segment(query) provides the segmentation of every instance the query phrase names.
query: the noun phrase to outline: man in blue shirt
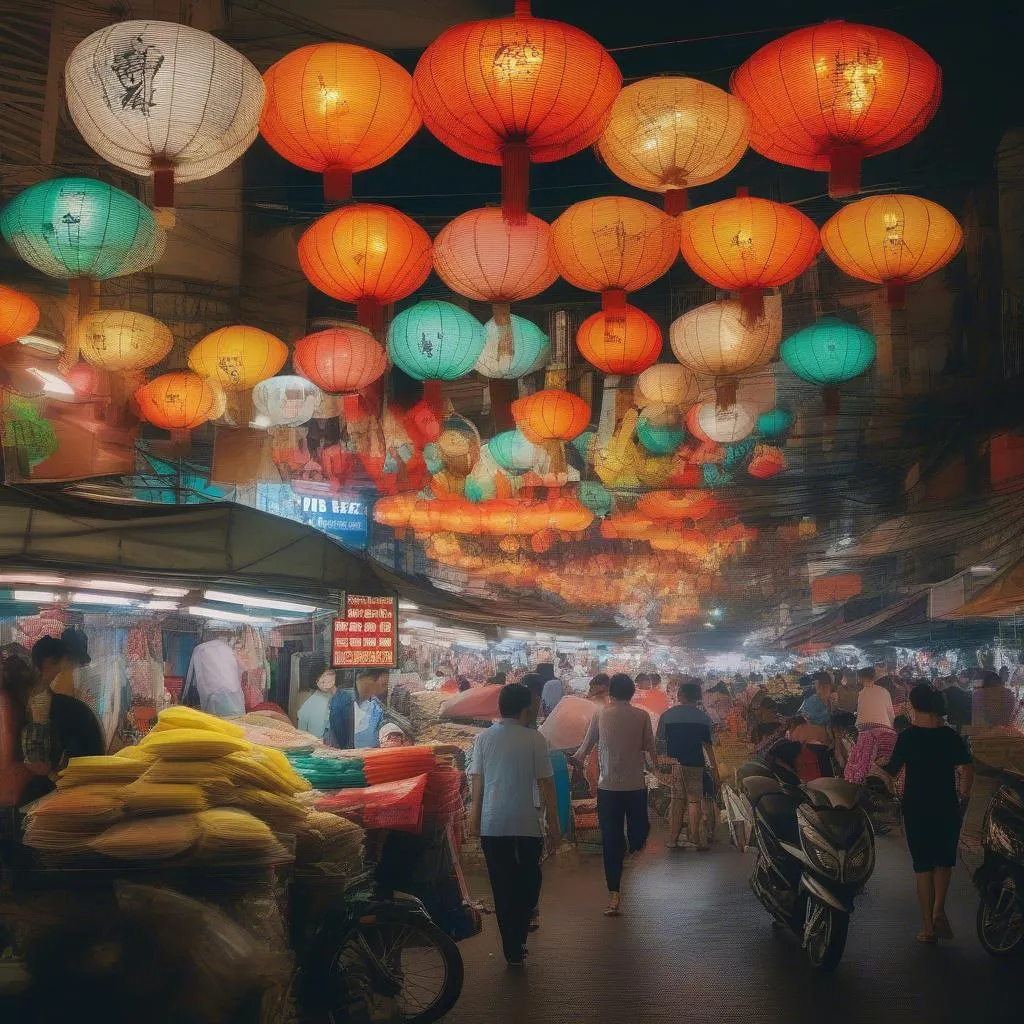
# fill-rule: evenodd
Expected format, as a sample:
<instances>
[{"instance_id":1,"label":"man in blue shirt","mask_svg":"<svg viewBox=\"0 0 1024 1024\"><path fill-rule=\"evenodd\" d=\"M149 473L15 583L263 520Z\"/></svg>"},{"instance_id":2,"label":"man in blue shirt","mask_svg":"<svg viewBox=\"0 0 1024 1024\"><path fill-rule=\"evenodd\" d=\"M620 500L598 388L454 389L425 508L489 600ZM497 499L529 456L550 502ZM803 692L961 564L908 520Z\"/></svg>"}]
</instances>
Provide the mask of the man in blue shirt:
<instances>
[{"instance_id":1,"label":"man in blue shirt","mask_svg":"<svg viewBox=\"0 0 1024 1024\"><path fill-rule=\"evenodd\" d=\"M498 698L501 720L476 737L471 768L472 806L469 826L471 834L478 834L486 861L505 958L510 967L522 967L531 914L538 903L542 879L540 861L543 850L541 820L533 798L537 786L545 808L548 832L553 845L561 839L550 755L545 738L530 726L535 717L534 696L527 687L515 683L504 686Z\"/></svg>"},{"instance_id":2,"label":"man in blue shirt","mask_svg":"<svg viewBox=\"0 0 1024 1024\"><path fill-rule=\"evenodd\" d=\"M708 849L708 840L701 833L701 803L703 796L703 777L706 760L718 785L718 769L713 750L712 723L707 714L698 707L702 695L699 682L688 681L679 686L676 706L663 713L659 721L657 746L677 763L673 765L668 848L678 848L685 806L690 838L700 852Z\"/></svg>"},{"instance_id":3,"label":"man in blue shirt","mask_svg":"<svg viewBox=\"0 0 1024 1024\"><path fill-rule=\"evenodd\" d=\"M806 698L800 708L800 714L809 722L814 725L827 728L831 725L831 707L833 687L830 675L824 671L818 671L811 677L816 691Z\"/></svg>"},{"instance_id":4,"label":"man in blue shirt","mask_svg":"<svg viewBox=\"0 0 1024 1024\"><path fill-rule=\"evenodd\" d=\"M379 747L378 732L384 717L384 707L380 699L387 695L389 675L388 670L364 669L357 672L354 689L339 689L330 701L328 744L341 749L361 749Z\"/></svg>"}]
</instances>

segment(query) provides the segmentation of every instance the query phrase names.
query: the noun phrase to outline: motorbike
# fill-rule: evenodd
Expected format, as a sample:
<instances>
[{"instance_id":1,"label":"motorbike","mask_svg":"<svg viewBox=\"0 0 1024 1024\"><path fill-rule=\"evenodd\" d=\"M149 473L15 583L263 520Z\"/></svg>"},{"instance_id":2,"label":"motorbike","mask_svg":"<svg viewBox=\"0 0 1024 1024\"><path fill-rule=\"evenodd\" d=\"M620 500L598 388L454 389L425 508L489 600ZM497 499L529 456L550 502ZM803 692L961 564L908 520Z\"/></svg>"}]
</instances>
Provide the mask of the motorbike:
<instances>
[{"instance_id":1,"label":"motorbike","mask_svg":"<svg viewBox=\"0 0 1024 1024\"><path fill-rule=\"evenodd\" d=\"M754 894L778 924L791 930L801 941L812 968L824 974L836 969L844 952L855 899L870 878L875 866L875 834L863 804L863 788L835 778L823 778L801 784L799 777L781 758L768 755L764 760L743 765L737 772L738 783L751 811L750 831L757 854L750 881Z\"/></svg>"},{"instance_id":2,"label":"motorbike","mask_svg":"<svg viewBox=\"0 0 1024 1024\"><path fill-rule=\"evenodd\" d=\"M980 898L976 921L977 936L984 950L994 957L1005 957L1024 949L1024 776L1004 771L1003 781L985 815L982 832L984 861L973 876Z\"/></svg>"}]
</instances>

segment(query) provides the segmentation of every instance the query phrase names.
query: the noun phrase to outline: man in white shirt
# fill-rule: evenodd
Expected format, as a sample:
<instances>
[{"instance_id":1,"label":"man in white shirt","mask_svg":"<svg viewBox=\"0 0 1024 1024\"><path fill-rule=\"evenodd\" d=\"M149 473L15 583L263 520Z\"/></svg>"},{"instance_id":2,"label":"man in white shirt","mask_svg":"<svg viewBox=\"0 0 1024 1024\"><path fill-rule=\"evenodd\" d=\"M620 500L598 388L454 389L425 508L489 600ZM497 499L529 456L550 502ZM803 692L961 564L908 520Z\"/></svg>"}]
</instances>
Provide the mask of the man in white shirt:
<instances>
[{"instance_id":1,"label":"man in white shirt","mask_svg":"<svg viewBox=\"0 0 1024 1024\"><path fill-rule=\"evenodd\" d=\"M858 676L862 687L858 697L856 724L859 730L883 726L890 729L894 728L895 714L891 696L888 691L875 683L875 669L871 667L859 669Z\"/></svg>"},{"instance_id":2,"label":"man in white shirt","mask_svg":"<svg viewBox=\"0 0 1024 1024\"><path fill-rule=\"evenodd\" d=\"M534 718L534 699L528 687L517 684L504 685L499 696L500 720L476 738L472 756L471 779L472 788L471 833L480 835L488 870L505 958L510 967L522 967L531 914L538 903L542 880L540 861L543 850L543 832L534 799L535 785L539 790L546 812L548 832L553 844L561 839L551 763L546 739L530 726Z\"/></svg>"}]
</instances>

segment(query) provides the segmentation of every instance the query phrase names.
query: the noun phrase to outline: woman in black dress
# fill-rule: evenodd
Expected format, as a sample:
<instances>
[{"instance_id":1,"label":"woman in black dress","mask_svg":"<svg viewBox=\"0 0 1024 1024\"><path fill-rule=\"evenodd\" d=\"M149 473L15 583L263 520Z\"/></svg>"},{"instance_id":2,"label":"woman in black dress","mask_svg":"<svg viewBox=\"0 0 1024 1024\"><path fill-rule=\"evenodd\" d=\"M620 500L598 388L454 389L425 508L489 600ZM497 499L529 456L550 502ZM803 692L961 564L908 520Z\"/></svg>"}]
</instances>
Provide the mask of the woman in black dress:
<instances>
[{"instance_id":1,"label":"woman in black dress","mask_svg":"<svg viewBox=\"0 0 1024 1024\"><path fill-rule=\"evenodd\" d=\"M962 738L944 723L945 705L942 696L927 683L919 683L910 691L913 725L899 735L891 759L882 768L893 777L905 768L903 812L906 835L916 877L917 896L922 915L923 927L916 937L920 943L935 943L939 938L952 939L952 930L945 911L945 903L957 851L961 822L961 801L967 797L973 780L970 755ZM957 766L962 766L963 794L957 791Z\"/></svg>"}]
</instances>

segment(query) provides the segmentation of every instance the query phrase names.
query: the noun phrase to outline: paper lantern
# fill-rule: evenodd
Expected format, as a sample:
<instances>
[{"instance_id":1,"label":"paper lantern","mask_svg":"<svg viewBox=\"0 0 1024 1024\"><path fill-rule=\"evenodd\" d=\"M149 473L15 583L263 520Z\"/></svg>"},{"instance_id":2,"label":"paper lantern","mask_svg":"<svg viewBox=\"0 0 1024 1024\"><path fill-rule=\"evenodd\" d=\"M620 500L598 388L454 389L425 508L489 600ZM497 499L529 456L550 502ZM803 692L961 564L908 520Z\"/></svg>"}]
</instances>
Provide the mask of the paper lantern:
<instances>
[{"instance_id":1,"label":"paper lantern","mask_svg":"<svg viewBox=\"0 0 1024 1024\"><path fill-rule=\"evenodd\" d=\"M30 334L38 324L40 316L39 307L31 297L14 289L0 285L0 346L15 342L18 338Z\"/></svg>"},{"instance_id":2,"label":"paper lantern","mask_svg":"<svg viewBox=\"0 0 1024 1024\"><path fill-rule=\"evenodd\" d=\"M256 412L267 422L259 422L260 426L295 426L303 424L312 419L322 395L317 386L307 379L299 376L283 375L265 379L254 385L252 397Z\"/></svg>"},{"instance_id":3,"label":"paper lantern","mask_svg":"<svg viewBox=\"0 0 1024 1024\"><path fill-rule=\"evenodd\" d=\"M157 21L121 21L95 31L74 48L65 66L65 84L70 115L89 146L107 162L138 175L154 177L154 204L159 207L174 206L174 183L207 178L229 166L245 152L256 138L265 92L260 74L250 61L215 36L186 25Z\"/></svg>"},{"instance_id":4,"label":"paper lantern","mask_svg":"<svg viewBox=\"0 0 1024 1024\"><path fill-rule=\"evenodd\" d=\"M388 351L393 363L416 380L455 380L471 371L485 344L484 326L468 312L450 303L437 300L426 300L406 309L396 316L388 329Z\"/></svg>"},{"instance_id":5,"label":"paper lantern","mask_svg":"<svg viewBox=\"0 0 1024 1024\"><path fill-rule=\"evenodd\" d=\"M298 256L303 273L316 288L338 300L356 304L358 321L379 337L383 329L383 306L406 297L422 285L429 275L431 267L431 242L425 231L408 216L390 207L373 204L354 204L328 213L304 232L298 243Z\"/></svg>"},{"instance_id":6,"label":"paper lantern","mask_svg":"<svg viewBox=\"0 0 1024 1024\"><path fill-rule=\"evenodd\" d=\"M621 87L621 73L608 52L587 33L564 23L531 17L529 0L515 0L514 16L466 23L446 30L425 50L413 74L414 97L425 125L444 145L470 160L502 167L503 211L509 222L523 224L527 207L529 164L560 160L593 144L602 132Z\"/></svg>"},{"instance_id":7,"label":"paper lantern","mask_svg":"<svg viewBox=\"0 0 1024 1024\"><path fill-rule=\"evenodd\" d=\"M293 355L293 364L296 372L311 381L326 393L333 394L354 393L367 387L382 376L387 368L387 356L383 348L367 329L354 325L345 325L310 334L296 342Z\"/></svg>"},{"instance_id":8,"label":"paper lantern","mask_svg":"<svg viewBox=\"0 0 1024 1024\"><path fill-rule=\"evenodd\" d=\"M637 514L658 521L700 520L709 514L715 506L715 501L701 491L690 490L681 492L667 491L653 491L640 497L635 508Z\"/></svg>"},{"instance_id":9,"label":"paper lantern","mask_svg":"<svg viewBox=\"0 0 1024 1024\"><path fill-rule=\"evenodd\" d=\"M588 291L601 292L603 309L620 308L625 304L625 293L645 287L665 274L677 257L679 237L678 221L657 208L641 201L622 197L602 197L573 204L551 226L552 257L559 274L575 286Z\"/></svg>"},{"instance_id":10,"label":"paper lantern","mask_svg":"<svg viewBox=\"0 0 1024 1024\"><path fill-rule=\"evenodd\" d=\"M299 48L276 62L263 74L267 94L259 129L267 143L290 163L323 175L325 200L342 202L352 196L352 174L376 167L395 155L415 134L422 123L412 97L412 79L408 72L389 57L365 47L339 42L322 42Z\"/></svg>"},{"instance_id":11,"label":"paper lantern","mask_svg":"<svg viewBox=\"0 0 1024 1024\"><path fill-rule=\"evenodd\" d=\"M757 445L747 467L748 474L758 479L767 479L781 473L786 467L785 456L781 449L773 446Z\"/></svg>"},{"instance_id":12,"label":"paper lantern","mask_svg":"<svg viewBox=\"0 0 1024 1024\"><path fill-rule=\"evenodd\" d=\"M730 405L736 400L736 376L744 371L769 362L774 355L781 339L782 323L781 297L770 295L764 305L765 315L757 319L750 319L739 300L718 300L687 311L670 325L670 343L674 354L681 364L695 373L716 378L717 398L722 407Z\"/></svg>"},{"instance_id":13,"label":"paper lantern","mask_svg":"<svg viewBox=\"0 0 1024 1024\"><path fill-rule=\"evenodd\" d=\"M579 486L579 499L595 516L602 517L610 515L613 507L612 494L599 481L582 481Z\"/></svg>"},{"instance_id":14,"label":"paper lantern","mask_svg":"<svg viewBox=\"0 0 1024 1024\"><path fill-rule=\"evenodd\" d=\"M637 379L634 396L639 406L658 405L681 407L688 407L697 399L699 392L699 383L693 373L683 366L671 363L660 363L650 367L642 372Z\"/></svg>"},{"instance_id":15,"label":"paper lantern","mask_svg":"<svg viewBox=\"0 0 1024 1024\"><path fill-rule=\"evenodd\" d=\"M201 376L213 378L228 392L249 390L261 381L276 374L284 365L288 357L288 348L278 338L257 328L245 326L230 326L215 331L205 337L192 348L188 357L188 366Z\"/></svg>"},{"instance_id":16,"label":"paper lantern","mask_svg":"<svg viewBox=\"0 0 1024 1024\"><path fill-rule=\"evenodd\" d=\"M550 339L534 322L510 313L508 329L511 336L511 350L505 345L506 333L493 318L484 325L486 341L475 366L476 371L488 378L513 380L532 373L546 365L550 356Z\"/></svg>"},{"instance_id":17,"label":"paper lantern","mask_svg":"<svg viewBox=\"0 0 1024 1024\"><path fill-rule=\"evenodd\" d=\"M132 196L103 182L88 178L62 178L38 183L19 193L0 213L0 232L22 259L44 273L55 278L102 280L133 273L153 266L162 256L166 243L166 234L157 224L151 211Z\"/></svg>"},{"instance_id":18,"label":"paper lantern","mask_svg":"<svg viewBox=\"0 0 1024 1024\"><path fill-rule=\"evenodd\" d=\"M620 308L600 311L584 320L577 331L576 342L579 351L588 362L606 374L619 375L637 375L654 364L661 354L662 334L656 322L648 314L626 303Z\"/></svg>"},{"instance_id":19,"label":"paper lantern","mask_svg":"<svg viewBox=\"0 0 1024 1024\"><path fill-rule=\"evenodd\" d=\"M572 393L561 389L549 388L512 402L511 411L516 424L527 439L537 443L552 441L570 441L580 434L589 424L590 408L585 401Z\"/></svg>"},{"instance_id":20,"label":"paper lantern","mask_svg":"<svg viewBox=\"0 0 1024 1024\"><path fill-rule=\"evenodd\" d=\"M666 455L677 451L685 439L685 432L678 423L671 420L667 422L658 422L645 414L640 416L637 423L636 432L637 439L645 450L655 455Z\"/></svg>"},{"instance_id":21,"label":"paper lantern","mask_svg":"<svg viewBox=\"0 0 1024 1024\"><path fill-rule=\"evenodd\" d=\"M862 199L844 207L829 219L821 229L822 243L830 259L844 272L861 280L885 285L887 302L892 306L901 307L905 301L907 285L922 279L947 264L963 246L963 232L957 220L941 206L928 200L908 195L888 195Z\"/></svg>"},{"instance_id":22,"label":"paper lantern","mask_svg":"<svg viewBox=\"0 0 1024 1024\"><path fill-rule=\"evenodd\" d=\"M731 77L730 90L746 102L751 114L750 146L762 155L786 165L829 172L829 194L836 199L858 192L862 159L900 147L915 137L932 120L941 99L941 70L924 50L893 31L838 21L831 21L794 31L764 46L738 67Z\"/></svg>"},{"instance_id":23,"label":"paper lantern","mask_svg":"<svg viewBox=\"0 0 1024 1024\"><path fill-rule=\"evenodd\" d=\"M749 136L749 116L745 103L721 89L689 77L665 76L641 80L624 87L613 104L611 117L597 144L597 151L614 174L629 184L644 190L663 193L667 213L679 214L687 207L687 189L719 179L735 167L746 150Z\"/></svg>"},{"instance_id":24,"label":"paper lantern","mask_svg":"<svg viewBox=\"0 0 1024 1024\"><path fill-rule=\"evenodd\" d=\"M793 280L811 265L821 246L819 232L813 221L792 206L749 196L741 189L736 197L700 207L681 215L681 248L684 259L696 274L716 287L738 292L749 320L763 316L763 289L781 286Z\"/></svg>"},{"instance_id":25,"label":"paper lantern","mask_svg":"<svg viewBox=\"0 0 1024 1024\"><path fill-rule=\"evenodd\" d=\"M798 377L825 388L826 410L834 415L838 407L838 385L863 373L875 359L876 345L874 337L860 327L833 316L827 316L786 339L780 349L781 358Z\"/></svg>"},{"instance_id":26,"label":"paper lantern","mask_svg":"<svg viewBox=\"0 0 1024 1024\"><path fill-rule=\"evenodd\" d=\"M139 387L134 394L142 418L157 427L177 433L190 431L210 419L216 405L215 393L206 380L196 373L177 371L162 375Z\"/></svg>"},{"instance_id":27,"label":"paper lantern","mask_svg":"<svg viewBox=\"0 0 1024 1024\"><path fill-rule=\"evenodd\" d=\"M169 328L160 321L146 315L127 310L102 310L83 316L78 325L79 352L84 359L95 367L111 372L136 372L155 365L165 358L173 347L173 337Z\"/></svg>"},{"instance_id":28,"label":"paper lantern","mask_svg":"<svg viewBox=\"0 0 1024 1024\"><path fill-rule=\"evenodd\" d=\"M714 402L706 402L694 406L686 416L686 425L690 432L700 440L720 445L732 444L742 440L752 432L756 423L757 413L755 408L745 403L739 402L723 409Z\"/></svg>"},{"instance_id":29,"label":"paper lantern","mask_svg":"<svg viewBox=\"0 0 1024 1024\"><path fill-rule=\"evenodd\" d=\"M793 425L794 417L788 410L781 408L776 408L758 416L756 424L757 433L762 436L774 438L785 434Z\"/></svg>"}]
</instances>

